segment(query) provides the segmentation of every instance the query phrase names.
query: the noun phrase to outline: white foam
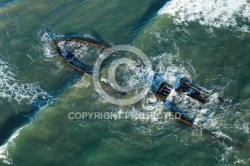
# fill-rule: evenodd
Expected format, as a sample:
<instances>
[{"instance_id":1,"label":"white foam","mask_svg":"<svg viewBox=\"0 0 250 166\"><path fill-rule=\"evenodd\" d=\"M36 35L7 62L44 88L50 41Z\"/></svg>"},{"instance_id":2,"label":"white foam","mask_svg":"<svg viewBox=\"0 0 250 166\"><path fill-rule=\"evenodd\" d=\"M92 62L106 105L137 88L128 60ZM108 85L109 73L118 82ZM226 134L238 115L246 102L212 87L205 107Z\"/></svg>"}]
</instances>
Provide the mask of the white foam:
<instances>
[{"instance_id":1,"label":"white foam","mask_svg":"<svg viewBox=\"0 0 250 166\"><path fill-rule=\"evenodd\" d=\"M233 139L231 137L226 134L219 131L215 131L217 132L210 132L213 134L218 138L225 138L231 140L229 141L233 141Z\"/></svg>"},{"instance_id":2,"label":"white foam","mask_svg":"<svg viewBox=\"0 0 250 166\"><path fill-rule=\"evenodd\" d=\"M235 27L239 30L247 32L249 28L247 25L240 25L237 20L238 17L240 21L246 22L250 21L250 3L246 0L237 0L239 1L231 0L172 0L164 5L163 8L158 11L159 16L166 13L171 16L174 16L174 20L176 24L185 23L192 21L197 21L203 25L208 25L216 27Z\"/></svg>"},{"instance_id":3,"label":"white foam","mask_svg":"<svg viewBox=\"0 0 250 166\"><path fill-rule=\"evenodd\" d=\"M157 108L158 107L160 106L158 105L162 103L159 103L159 102L155 96L152 97L144 98L143 102L142 100L142 105L143 109L148 110L146 111L151 111Z\"/></svg>"},{"instance_id":4,"label":"white foam","mask_svg":"<svg viewBox=\"0 0 250 166\"><path fill-rule=\"evenodd\" d=\"M42 36L40 40L42 45L42 49L45 57L48 58L52 58L57 55L56 51L51 47L52 44L51 43L53 42L51 38L47 32L45 32Z\"/></svg>"},{"instance_id":5,"label":"white foam","mask_svg":"<svg viewBox=\"0 0 250 166\"><path fill-rule=\"evenodd\" d=\"M11 163L8 159L8 153L7 148L7 144L6 144L0 147L0 159L4 161L3 162L7 164L11 164Z\"/></svg>"},{"instance_id":6,"label":"white foam","mask_svg":"<svg viewBox=\"0 0 250 166\"><path fill-rule=\"evenodd\" d=\"M14 148L15 146L14 139L18 136L20 131L25 127L27 126L22 126L24 127L19 128L8 140L4 145L0 146L0 159L6 164L12 165L13 163L13 162L9 155L8 151L8 147L11 146Z\"/></svg>"},{"instance_id":7,"label":"white foam","mask_svg":"<svg viewBox=\"0 0 250 166\"><path fill-rule=\"evenodd\" d=\"M249 159L237 159L234 163L234 165L240 165L245 166L249 165L248 162L250 161L250 157Z\"/></svg>"},{"instance_id":8,"label":"white foam","mask_svg":"<svg viewBox=\"0 0 250 166\"><path fill-rule=\"evenodd\" d=\"M19 81L15 79L15 73L13 72L14 70L6 63L0 60L0 99L7 99L10 101L15 100L19 102L23 100L24 99L28 99L29 101L30 102L38 96L47 96L48 94L42 90L38 84L36 83L22 83Z\"/></svg>"}]
</instances>

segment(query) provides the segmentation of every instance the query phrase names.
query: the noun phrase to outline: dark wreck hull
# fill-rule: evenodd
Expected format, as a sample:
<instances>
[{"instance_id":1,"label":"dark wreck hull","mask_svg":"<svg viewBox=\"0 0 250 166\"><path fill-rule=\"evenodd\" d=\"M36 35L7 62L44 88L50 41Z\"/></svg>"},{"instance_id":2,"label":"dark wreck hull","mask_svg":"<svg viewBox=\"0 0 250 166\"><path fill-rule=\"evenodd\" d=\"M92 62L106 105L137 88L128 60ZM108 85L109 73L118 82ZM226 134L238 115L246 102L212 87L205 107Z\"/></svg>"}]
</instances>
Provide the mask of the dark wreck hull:
<instances>
[{"instance_id":1,"label":"dark wreck hull","mask_svg":"<svg viewBox=\"0 0 250 166\"><path fill-rule=\"evenodd\" d=\"M184 94L197 101L204 104L208 99L210 95L209 93L191 84L187 81L183 79L180 79L177 87L173 87L169 84L165 82L162 82L159 88L155 91L153 91L158 99L164 102L166 102L167 99L171 91L175 90L174 91L180 94ZM70 65L71 67L84 74L86 74L90 76L94 79L98 79L93 76L93 69L89 66L77 58L71 51L63 50L62 49L59 42L63 42L67 43L71 42L80 43L89 46L98 48L104 50L110 50L112 49L108 46L103 45L92 42L86 41L82 39L76 38L68 38L70 39L60 40L56 40L54 41L55 47L58 53L66 63ZM170 105L167 110L174 114L178 113L182 115L177 120L185 123L191 125L193 124L194 119L191 118L183 114L181 110L175 109L176 107L170 104ZM106 84L105 82L102 83Z\"/></svg>"}]
</instances>

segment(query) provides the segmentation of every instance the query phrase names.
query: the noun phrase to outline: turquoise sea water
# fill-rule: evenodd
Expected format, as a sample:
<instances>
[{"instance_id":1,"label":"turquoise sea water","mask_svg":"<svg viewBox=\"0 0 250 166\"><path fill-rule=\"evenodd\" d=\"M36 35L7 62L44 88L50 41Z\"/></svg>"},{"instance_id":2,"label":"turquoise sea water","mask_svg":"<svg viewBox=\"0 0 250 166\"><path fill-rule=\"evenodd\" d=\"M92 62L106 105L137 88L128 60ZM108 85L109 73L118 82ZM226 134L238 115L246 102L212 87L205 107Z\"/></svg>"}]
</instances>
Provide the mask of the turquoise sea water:
<instances>
[{"instance_id":1,"label":"turquoise sea water","mask_svg":"<svg viewBox=\"0 0 250 166\"><path fill-rule=\"evenodd\" d=\"M161 8L169 1L155 0L142 1L94 0L74 0L48 1L10 0L0 2L0 144L0 165L15 165L19 166L40 165L63 165L67 166L82 165L250 165L249 110L250 80L249 70L250 34L247 28L250 21L249 2L243 0L235 4L230 0L210 1L205 4L198 0L193 2L173 0L165 8ZM67 117L70 112L91 112L134 113L168 112L163 103L159 101L150 106L147 101L153 99L153 94L149 93L142 101L126 107L117 106L106 102L95 90L92 79L74 70L61 60L54 47L52 39L59 36L70 36L77 35L103 40L111 45L129 44L138 48L144 52L150 60L155 70L168 76L174 73L180 73L194 82L209 90L213 96L219 95L232 102L223 104L211 99L209 103L202 105L184 99L177 102L180 108L197 111L196 107L203 107L199 110L209 110L209 115L203 115L198 111L200 120L194 128L173 120L107 119L98 120L90 119L71 120Z\"/></svg>"}]
</instances>

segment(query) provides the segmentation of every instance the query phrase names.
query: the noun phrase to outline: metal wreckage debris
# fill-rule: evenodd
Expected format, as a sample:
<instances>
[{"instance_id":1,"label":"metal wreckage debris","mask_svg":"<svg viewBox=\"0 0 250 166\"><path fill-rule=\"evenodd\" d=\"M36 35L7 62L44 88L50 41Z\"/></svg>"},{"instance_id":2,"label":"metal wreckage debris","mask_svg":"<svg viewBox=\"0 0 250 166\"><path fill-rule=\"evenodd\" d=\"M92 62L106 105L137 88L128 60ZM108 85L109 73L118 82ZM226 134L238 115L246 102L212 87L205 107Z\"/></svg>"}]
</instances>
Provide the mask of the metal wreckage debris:
<instances>
[{"instance_id":1,"label":"metal wreckage debris","mask_svg":"<svg viewBox=\"0 0 250 166\"><path fill-rule=\"evenodd\" d=\"M112 47L101 44L96 43L92 41L88 41L84 39L71 37L73 38L69 38L60 40L55 40L53 41L57 51L64 61L72 67L82 73L90 76L94 79L100 79L93 76L93 70L87 63L83 62L76 57L72 51L64 47L66 44L70 45L71 43L75 43L93 47L98 48L102 50L111 50L111 48ZM203 104L206 103L210 95L208 92L194 85L193 85L188 81L182 78L178 80L178 86L173 87L173 86L166 82L162 82L157 90L151 90L155 93L156 98L164 102L166 101L170 94L173 90L179 94L184 94L197 101ZM176 120L178 120L187 124L192 125L194 121L195 120L185 115L179 110L177 110L172 107L167 110L174 114L177 113L175 112L181 113L181 118ZM98 80L104 84L108 84L107 83L102 81L103 80Z\"/></svg>"}]
</instances>

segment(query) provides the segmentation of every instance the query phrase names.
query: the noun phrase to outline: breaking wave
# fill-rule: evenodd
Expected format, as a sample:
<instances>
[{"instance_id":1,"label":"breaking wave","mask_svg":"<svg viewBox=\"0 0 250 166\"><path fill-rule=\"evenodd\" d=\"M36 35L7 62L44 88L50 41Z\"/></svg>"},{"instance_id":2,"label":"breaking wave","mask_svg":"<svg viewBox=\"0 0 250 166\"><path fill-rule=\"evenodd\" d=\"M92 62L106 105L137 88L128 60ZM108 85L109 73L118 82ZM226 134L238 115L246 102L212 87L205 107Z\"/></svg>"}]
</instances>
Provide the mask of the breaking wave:
<instances>
[{"instance_id":1,"label":"breaking wave","mask_svg":"<svg viewBox=\"0 0 250 166\"><path fill-rule=\"evenodd\" d=\"M8 147L11 146L12 148L16 148L15 147L14 139L17 137L18 137L20 130L21 130L25 127L27 126L22 126L24 127L19 128L8 140L4 145L0 146L0 158L3 162L4 163L10 165L14 164L13 163L13 162L10 156L8 151Z\"/></svg>"},{"instance_id":2,"label":"breaking wave","mask_svg":"<svg viewBox=\"0 0 250 166\"><path fill-rule=\"evenodd\" d=\"M169 15L174 17L174 22L177 24L185 23L193 21L197 21L203 25L207 25L217 27L231 27L235 28L240 31L247 32L249 31L249 27L243 23L250 21L250 5L249 1L245 0L240 0L236 1L232 0L212 0L208 1L204 0L173 0L166 3L163 8L158 11L158 14L161 15L165 13Z\"/></svg>"},{"instance_id":3,"label":"breaking wave","mask_svg":"<svg viewBox=\"0 0 250 166\"><path fill-rule=\"evenodd\" d=\"M33 101L36 97L41 96L46 96L49 94L48 93L42 90L38 83L23 83L20 81L15 79L15 75L16 76L13 69L11 68L9 64L1 60L0 61L0 99L7 99L8 101L12 101L14 100L18 102L20 102L25 99L29 101L29 102Z\"/></svg>"},{"instance_id":4,"label":"breaking wave","mask_svg":"<svg viewBox=\"0 0 250 166\"><path fill-rule=\"evenodd\" d=\"M51 37L49 33L40 31L38 35L42 37L39 40L40 44L41 42L42 48L41 48L43 51L43 55L47 58L52 58L56 56L57 54L57 53L53 47L51 47L51 46L53 42Z\"/></svg>"}]
</instances>

